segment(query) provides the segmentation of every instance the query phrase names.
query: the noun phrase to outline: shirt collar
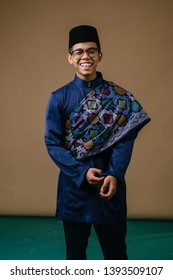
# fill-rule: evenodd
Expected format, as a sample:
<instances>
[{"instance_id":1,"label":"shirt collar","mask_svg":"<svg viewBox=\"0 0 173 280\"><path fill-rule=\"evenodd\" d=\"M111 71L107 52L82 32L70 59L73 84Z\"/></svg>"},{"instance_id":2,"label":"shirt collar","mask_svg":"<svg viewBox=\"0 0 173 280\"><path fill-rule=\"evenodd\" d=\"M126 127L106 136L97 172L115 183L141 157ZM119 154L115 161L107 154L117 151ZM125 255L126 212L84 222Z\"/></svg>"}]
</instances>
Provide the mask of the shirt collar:
<instances>
[{"instance_id":1,"label":"shirt collar","mask_svg":"<svg viewBox=\"0 0 173 280\"><path fill-rule=\"evenodd\" d=\"M76 75L74 79L74 80L78 86L86 88L94 88L102 84L103 82L103 78L101 73L99 72L97 72L97 76L94 80L90 81L83 80L81 79Z\"/></svg>"}]
</instances>

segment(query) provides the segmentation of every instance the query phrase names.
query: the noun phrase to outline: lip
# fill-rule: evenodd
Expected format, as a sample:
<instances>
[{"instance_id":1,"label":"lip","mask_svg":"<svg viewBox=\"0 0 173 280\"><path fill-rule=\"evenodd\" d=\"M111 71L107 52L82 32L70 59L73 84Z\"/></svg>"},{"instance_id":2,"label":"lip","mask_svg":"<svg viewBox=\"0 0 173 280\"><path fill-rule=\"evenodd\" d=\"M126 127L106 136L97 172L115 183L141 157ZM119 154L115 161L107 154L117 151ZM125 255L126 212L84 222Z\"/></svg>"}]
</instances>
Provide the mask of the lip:
<instances>
[{"instance_id":1,"label":"lip","mask_svg":"<svg viewBox=\"0 0 173 280\"><path fill-rule=\"evenodd\" d=\"M89 68L93 66L93 63L91 62L81 62L80 65L82 68Z\"/></svg>"}]
</instances>

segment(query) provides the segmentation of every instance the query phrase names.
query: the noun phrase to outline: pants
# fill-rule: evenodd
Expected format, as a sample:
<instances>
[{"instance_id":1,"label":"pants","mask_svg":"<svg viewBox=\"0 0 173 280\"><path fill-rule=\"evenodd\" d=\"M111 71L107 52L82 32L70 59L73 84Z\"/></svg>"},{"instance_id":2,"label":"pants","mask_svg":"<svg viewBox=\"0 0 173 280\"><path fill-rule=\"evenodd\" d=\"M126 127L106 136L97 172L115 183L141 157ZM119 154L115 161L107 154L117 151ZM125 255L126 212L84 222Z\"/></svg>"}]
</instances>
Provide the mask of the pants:
<instances>
[{"instance_id":1,"label":"pants","mask_svg":"<svg viewBox=\"0 0 173 280\"><path fill-rule=\"evenodd\" d=\"M126 221L121 222L117 222L116 224L94 224L94 228L100 244L105 261L106 260L126 260L128 259L126 251L126 244L125 240L127 228L126 225ZM86 251L88 244L88 240L91 233L91 229L92 223L82 223L67 221L63 221L66 245L66 260L87 260Z\"/></svg>"}]
</instances>

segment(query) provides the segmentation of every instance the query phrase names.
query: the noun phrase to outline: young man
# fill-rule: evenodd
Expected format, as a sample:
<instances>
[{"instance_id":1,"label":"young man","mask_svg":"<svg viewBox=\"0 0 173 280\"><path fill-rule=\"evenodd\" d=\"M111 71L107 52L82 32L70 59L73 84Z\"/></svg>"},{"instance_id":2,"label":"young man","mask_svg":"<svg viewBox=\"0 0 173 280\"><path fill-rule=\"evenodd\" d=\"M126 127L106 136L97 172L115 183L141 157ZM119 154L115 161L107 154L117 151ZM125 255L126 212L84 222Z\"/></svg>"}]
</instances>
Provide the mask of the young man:
<instances>
[{"instance_id":1,"label":"young man","mask_svg":"<svg viewBox=\"0 0 173 280\"><path fill-rule=\"evenodd\" d=\"M102 53L97 31L93 26L81 25L73 28L69 34L69 47L68 60L71 65L73 65L76 73L74 80L51 94L47 107L46 118L46 122L45 141L49 154L55 163L60 169L57 200L57 215L63 222L66 245L66 255L67 259L79 260L86 259L86 251L91 230L91 226L93 223L103 253L104 259L127 259L126 244L125 240L126 234L126 186L124 177L131 157L134 141L138 132L150 119L136 99L127 91L115 84L104 80L101 73L97 72L97 67L102 58Z\"/></svg>"}]
</instances>

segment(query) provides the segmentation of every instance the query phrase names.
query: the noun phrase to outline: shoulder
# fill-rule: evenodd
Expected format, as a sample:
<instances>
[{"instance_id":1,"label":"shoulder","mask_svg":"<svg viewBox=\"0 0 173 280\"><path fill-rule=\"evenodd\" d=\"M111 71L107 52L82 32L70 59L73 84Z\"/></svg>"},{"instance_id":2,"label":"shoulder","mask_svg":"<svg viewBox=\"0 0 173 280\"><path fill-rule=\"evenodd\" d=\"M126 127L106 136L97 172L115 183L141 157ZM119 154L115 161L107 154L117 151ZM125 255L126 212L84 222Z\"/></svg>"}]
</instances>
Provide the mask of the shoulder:
<instances>
[{"instance_id":1,"label":"shoulder","mask_svg":"<svg viewBox=\"0 0 173 280\"><path fill-rule=\"evenodd\" d=\"M51 102L53 102L60 105L63 105L67 96L72 88L73 88L73 84L74 82L72 81L68 83L55 90L51 92L49 100L49 102L53 103Z\"/></svg>"},{"instance_id":2,"label":"shoulder","mask_svg":"<svg viewBox=\"0 0 173 280\"><path fill-rule=\"evenodd\" d=\"M72 87L74 82L72 81L68 83L53 91L52 94L53 95L56 97L57 97L64 94L70 89L72 88L70 87Z\"/></svg>"}]
</instances>

